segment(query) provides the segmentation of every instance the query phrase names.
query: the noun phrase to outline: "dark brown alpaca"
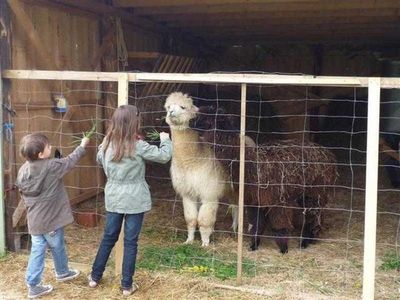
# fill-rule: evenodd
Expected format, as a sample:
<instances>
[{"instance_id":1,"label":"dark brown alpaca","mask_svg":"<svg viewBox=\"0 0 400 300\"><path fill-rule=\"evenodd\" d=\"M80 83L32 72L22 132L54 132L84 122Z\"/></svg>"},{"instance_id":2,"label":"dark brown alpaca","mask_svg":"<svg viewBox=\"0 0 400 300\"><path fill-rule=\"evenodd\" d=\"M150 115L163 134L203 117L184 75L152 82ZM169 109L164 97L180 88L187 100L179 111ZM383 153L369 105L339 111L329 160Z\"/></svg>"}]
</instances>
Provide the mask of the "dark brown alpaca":
<instances>
[{"instance_id":1,"label":"dark brown alpaca","mask_svg":"<svg viewBox=\"0 0 400 300\"><path fill-rule=\"evenodd\" d=\"M255 251L261 242L259 237L264 231L266 226L270 226L274 234L281 253L286 253L288 249L288 234L296 229L301 231L301 247L306 247L318 239L322 221L322 211L332 196L334 184L338 176L335 157L329 150L318 144L307 141L295 140L284 140L264 144L253 147L246 147L245 158L245 205L252 239L250 249ZM230 178L235 190L238 191L240 139L237 131L232 130L229 116L224 116L222 110L218 110L218 115L212 114L215 109L208 107L200 107L200 112L197 124L203 130L202 137L203 141L212 145L216 157L230 174Z\"/></svg>"}]
</instances>

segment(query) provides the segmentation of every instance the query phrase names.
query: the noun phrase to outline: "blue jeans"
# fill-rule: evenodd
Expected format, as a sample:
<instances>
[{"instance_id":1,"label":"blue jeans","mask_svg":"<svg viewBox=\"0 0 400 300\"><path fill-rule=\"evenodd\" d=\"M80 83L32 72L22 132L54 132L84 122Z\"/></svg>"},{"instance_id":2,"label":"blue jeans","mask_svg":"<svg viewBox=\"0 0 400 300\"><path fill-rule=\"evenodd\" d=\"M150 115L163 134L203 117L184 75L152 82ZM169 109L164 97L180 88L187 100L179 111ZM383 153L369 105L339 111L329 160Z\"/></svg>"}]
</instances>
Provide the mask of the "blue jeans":
<instances>
[{"instance_id":1,"label":"blue jeans","mask_svg":"<svg viewBox=\"0 0 400 300\"><path fill-rule=\"evenodd\" d=\"M65 274L69 271L68 264L68 259L65 247L64 238L64 230L65 229L61 228L57 230L46 234L40 235L31 235L31 239L32 243L31 250L26 275L26 282L29 286L33 286L37 285L41 282L44 269L45 261L45 255L48 246L50 249L52 254L56 275L57 276L61 276Z\"/></svg>"},{"instance_id":2,"label":"blue jeans","mask_svg":"<svg viewBox=\"0 0 400 300\"><path fill-rule=\"evenodd\" d=\"M93 263L91 275L93 280L97 282L101 279L108 259L113 248L119 237L120 232L123 220L125 219L124 232L124 249L122 271L121 285L123 289L127 289L131 288L133 282L132 278L134 274L137 254L137 244L143 221L144 213L134 214L122 214L110 212L107 212L106 219L106 223L104 231L104 235L97 253L94 263Z\"/></svg>"}]
</instances>

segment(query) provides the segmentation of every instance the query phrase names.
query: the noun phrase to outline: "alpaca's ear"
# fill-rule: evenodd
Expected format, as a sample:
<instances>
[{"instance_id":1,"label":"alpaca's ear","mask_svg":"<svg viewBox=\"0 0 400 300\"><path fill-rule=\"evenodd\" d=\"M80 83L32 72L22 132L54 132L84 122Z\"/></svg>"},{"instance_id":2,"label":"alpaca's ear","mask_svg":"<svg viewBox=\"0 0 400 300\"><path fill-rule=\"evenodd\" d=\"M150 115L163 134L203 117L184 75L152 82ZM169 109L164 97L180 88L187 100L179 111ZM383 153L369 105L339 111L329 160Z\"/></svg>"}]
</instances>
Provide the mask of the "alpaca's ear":
<instances>
[{"instance_id":1,"label":"alpaca's ear","mask_svg":"<svg viewBox=\"0 0 400 300\"><path fill-rule=\"evenodd\" d=\"M199 108L198 107L193 105L194 110L195 112L199 112Z\"/></svg>"}]
</instances>

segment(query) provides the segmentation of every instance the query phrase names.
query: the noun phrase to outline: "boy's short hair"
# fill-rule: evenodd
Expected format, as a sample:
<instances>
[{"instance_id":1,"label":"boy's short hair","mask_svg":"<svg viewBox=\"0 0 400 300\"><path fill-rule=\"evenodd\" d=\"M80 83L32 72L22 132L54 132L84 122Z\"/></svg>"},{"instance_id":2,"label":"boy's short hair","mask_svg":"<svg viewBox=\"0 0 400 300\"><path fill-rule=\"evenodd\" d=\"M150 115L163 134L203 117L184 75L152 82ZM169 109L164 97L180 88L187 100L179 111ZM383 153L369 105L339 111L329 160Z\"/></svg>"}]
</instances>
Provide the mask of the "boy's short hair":
<instances>
[{"instance_id":1,"label":"boy's short hair","mask_svg":"<svg viewBox=\"0 0 400 300\"><path fill-rule=\"evenodd\" d=\"M34 161L39 159L39 156L38 158L39 153L43 152L45 148L49 143L49 142L48 138L44 135L40 133L33 133L25 136L21 139L20 148L20 154L26 159L30 161Z\"/></svg>"}]
</instances>

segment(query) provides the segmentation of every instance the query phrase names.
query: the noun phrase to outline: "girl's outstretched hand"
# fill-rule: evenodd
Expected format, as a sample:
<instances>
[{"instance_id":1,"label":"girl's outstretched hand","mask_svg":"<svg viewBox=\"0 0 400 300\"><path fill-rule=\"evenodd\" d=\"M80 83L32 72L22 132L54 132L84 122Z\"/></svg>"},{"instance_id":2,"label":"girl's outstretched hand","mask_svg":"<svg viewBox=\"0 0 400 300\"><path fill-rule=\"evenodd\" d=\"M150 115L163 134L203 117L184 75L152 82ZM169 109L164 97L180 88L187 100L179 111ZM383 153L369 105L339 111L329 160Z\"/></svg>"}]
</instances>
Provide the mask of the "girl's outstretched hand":
<instances>
[{"instance_id":1,"label":"girl's outstretched hand","mask_svg":"<svg viewBox=\"0 0 400 300\"><path fill-rule=\"evenodd\" d=\"M90 141L90 139L86 137L82 138L80 145L81 146L84 148L86 148L86 147Z\"/></svg>"},{"instance_id":2,"label":"girl's outstretched hand","mask_svg":"<svg viewBox=\"0 0 400 300\"><path fill-rule=\"evenodd\" d=\"M160 132L160 141L162 141L166 140L170 138L169 135L169 133L164 132Z\"/></svg>"}]
</instances>

